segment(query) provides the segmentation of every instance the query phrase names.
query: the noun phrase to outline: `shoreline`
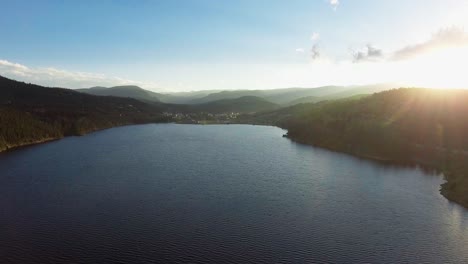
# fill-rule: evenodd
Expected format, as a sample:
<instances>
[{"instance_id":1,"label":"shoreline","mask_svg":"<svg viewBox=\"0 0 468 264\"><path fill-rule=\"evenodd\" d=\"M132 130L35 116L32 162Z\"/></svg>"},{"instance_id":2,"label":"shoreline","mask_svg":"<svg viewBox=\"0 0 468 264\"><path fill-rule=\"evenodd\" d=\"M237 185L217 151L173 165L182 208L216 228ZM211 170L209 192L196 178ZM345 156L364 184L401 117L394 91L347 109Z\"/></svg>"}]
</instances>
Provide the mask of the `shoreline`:
<instances>
[{"instance_id":1,"label":"shoreline","mask_svg":"<svg viewBox=\"0 0 468 264\"><path fill-rule=\"evenodd\" d=\"M43 144L50 142L59 140L65 137L52 137L50 138L46 138L39 140L32 141L20 143L21 144L8 145L7 144L5 148L0 148L0 153L5 153L16 150L21 148L26 147Z\"/></svg>"},{"instance_id":2,"label":"shoreline","mask_svg":"<svg viewBox=\"0 0 468 264\"><path fill-rule=\"evenodd\" d=\"M39 140L32 141L28 142L24 142L20 144L8 145L7 143L6 148L0 148L0 154L6 153L27 147L44 144L55 141L70 137L77 137L84 136L89 134L114 128L129 126L134 125L158 124L167 124L167 122L156 123L154 122L150 122L148 123L142 123L126 124L122 124L114 126L108 127L98 128L87 131L83 133L77 134L64 135L60 137L56 137L46 138Z\"/></svg>"},{"instance_id":3,"label":"shoreline","mask_svg":"<svg viewBox=\"0 0 468 264\"><path fill-rule=\"evenodd\" d=\"M452 192L446 188L451 182L449 176L451 172L441 170L440 168L436 168L436 166L416 160L410 161L406 161L398 160L387 158L368 155L349 152L326 147L327 146L321 146L307 142L305 142L293 138L287 135L285 137L296 143L315 147L319 148L326 149L333 152L340 153L366 160L380 163L384 163L399 166L417 166L421 168L437 172L441 174L444 182L440 185L439 194L449 201L461 206L468 210L468 203L463 200L457 198L457 194Z\"/></svg>"}]
</instances>

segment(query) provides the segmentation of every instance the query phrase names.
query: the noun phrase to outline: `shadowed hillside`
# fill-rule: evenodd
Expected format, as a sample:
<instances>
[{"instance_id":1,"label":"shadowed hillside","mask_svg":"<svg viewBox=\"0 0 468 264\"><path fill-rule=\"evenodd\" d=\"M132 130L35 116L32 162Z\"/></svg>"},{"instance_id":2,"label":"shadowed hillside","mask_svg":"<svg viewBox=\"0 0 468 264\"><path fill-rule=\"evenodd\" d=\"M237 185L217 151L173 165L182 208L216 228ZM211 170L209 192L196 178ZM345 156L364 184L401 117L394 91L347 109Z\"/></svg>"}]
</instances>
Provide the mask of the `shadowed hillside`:
<instances>
[{"instance_id":1,"label":"shadowed hillside","mask_svg":"<svg viewBox=\"0 0 468 264\"><path fill-rule=\"evenodd\" d=\"M0 151L17 146L55 139L69 135L79 135L101 129L122 125L164 121L165 119L161 113L163 109L159 106L147 104L134 99L113 97L102 97L84 94L69 89L49 88L15 81L0 76Z\"/></svg>"}]
</instances>

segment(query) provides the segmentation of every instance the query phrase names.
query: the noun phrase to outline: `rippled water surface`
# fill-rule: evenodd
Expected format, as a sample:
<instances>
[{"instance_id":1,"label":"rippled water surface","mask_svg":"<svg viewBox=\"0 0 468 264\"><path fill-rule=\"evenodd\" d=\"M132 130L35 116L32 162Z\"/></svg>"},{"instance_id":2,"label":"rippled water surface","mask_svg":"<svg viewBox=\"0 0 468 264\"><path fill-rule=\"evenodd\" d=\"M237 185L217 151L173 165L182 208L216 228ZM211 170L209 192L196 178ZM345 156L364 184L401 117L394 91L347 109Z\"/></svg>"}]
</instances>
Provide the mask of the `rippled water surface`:
<instances>
[{"instance_id":1,"label":"rippled water surface","mask_svg":"<svg viewBox=\"0 0 468 264\"><path fill-rule=\"evenodd\" d=\"M0 263L338 263L468 263L468 211L444 199L438 192L442 177L414 168L404 168L384 165L292 142L281 136L285 131L272 127L234 125L207 126L165 124L122 127L0 154Z\"/></svg>"}]
</instances>

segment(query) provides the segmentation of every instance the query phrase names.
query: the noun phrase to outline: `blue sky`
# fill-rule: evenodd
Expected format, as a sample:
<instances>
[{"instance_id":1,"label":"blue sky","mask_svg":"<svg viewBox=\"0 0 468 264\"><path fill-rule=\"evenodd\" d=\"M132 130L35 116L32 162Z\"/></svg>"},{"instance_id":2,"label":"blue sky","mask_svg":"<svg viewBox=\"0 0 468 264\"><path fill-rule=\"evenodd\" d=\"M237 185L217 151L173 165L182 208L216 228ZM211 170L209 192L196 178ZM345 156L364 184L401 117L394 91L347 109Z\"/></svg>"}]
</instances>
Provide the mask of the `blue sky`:
<instances>
[{"instance_id":1,"label":"blue sky","mask_svg":"<svg viewBox=\"0 0 468 264\"><path fill-rule=\"evenodd\" d=\"M48 85L74 88L98 85L115 85L132 83L157 91L167 91L213 89L263 89L293 86L314 86L330 84L351 84L390 81L408 81L401 76L390 76L378 71L392 71L389 56L405 48L430 42L437 32L447 30L466 38L464 28L468 26L468 2L463 0L394 0L390 1L354 0L222 0L97 1L0 1L2 12L0 19L0 74L13 78ZM457 43L448 47L465 46L464 40L456 39ZM364 75L371 68L373 77Z\"/></svg>"}]
</instances>

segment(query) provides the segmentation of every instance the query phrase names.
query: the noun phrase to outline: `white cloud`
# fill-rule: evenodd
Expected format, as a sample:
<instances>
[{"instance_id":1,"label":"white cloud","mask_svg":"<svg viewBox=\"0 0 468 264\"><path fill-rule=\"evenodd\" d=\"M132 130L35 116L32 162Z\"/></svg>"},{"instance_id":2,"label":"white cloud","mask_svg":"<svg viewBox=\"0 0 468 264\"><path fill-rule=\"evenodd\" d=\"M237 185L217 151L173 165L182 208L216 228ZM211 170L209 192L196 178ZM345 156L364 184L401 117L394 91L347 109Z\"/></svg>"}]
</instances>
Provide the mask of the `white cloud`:
<instances>
[{"instance_id":1,"label":"white cloud","mask_svg":"<svg viewBox=\"0 0 468 264\"><path fill-rule=\"evenodd\" d=\"M424 42L418 44L412 45L407 46L399 50L395 51L392 57L393 60L404 60L409 59L434 51L442 49L468 46L468 34L462 28L454 27L446 28L440 30L436 33L428 40Z\"/></svg>"},{"instance_id":2,"label":"white cloud","mask_svg":"<svg viewBox=\"0 0 468 264\"><path fill-rule=\"evenodd\" d=\"M327 0L328 3L332 6L334 10L336 10L340 3L339 0Z\"/></svg>"},{"instance_id":3,"label":"white cloud","mask_svg":"<svg viewBox=\"0 0 468 264\"><path fill-rule=\"evenodd\" d=\"M310 39L313 41L316 41L320 39L320 34L316 32L315 32L311 35Z\"/></svg>"},{"instance_id":4,"label":"white cloud","mask_svg":"<svg viewBox=\"0 0 468 264\"><path fill-rule=\"evenodd\" d=\"M25 66L20 64L14 63L4 60L0 60L0 67L4 66L5 67L9 67L16 70L22 70L24 71L29 69Z\"/></svg>"},{"instance_id":5,"label":"white cloud","mask_svg":"<svg viewBox=\"0 0 468 264\"><path fill-rule=\"evenodd\" d=\"M107 76L103 74L90 73L86 72L70 71L48 67L31 68L24 65L4 60L0 60L0 75L17 80L23 81L46 86L69 88L85 88L95 86L103 86L107 87L119 85L137 85L146 88L155 88L158 86L153 83L147 83L116 77Z\"/></svg>"},{"instance_id":6,"label":"white cloud","mask_svg":"<svg viewBox=\"0 0 468 264\"><path fill-rule=\"evenodd\" d=\"M305 49L303 48L297 48L295 51L298 53L305 53Z\"/></svg>"}]
</instances>

